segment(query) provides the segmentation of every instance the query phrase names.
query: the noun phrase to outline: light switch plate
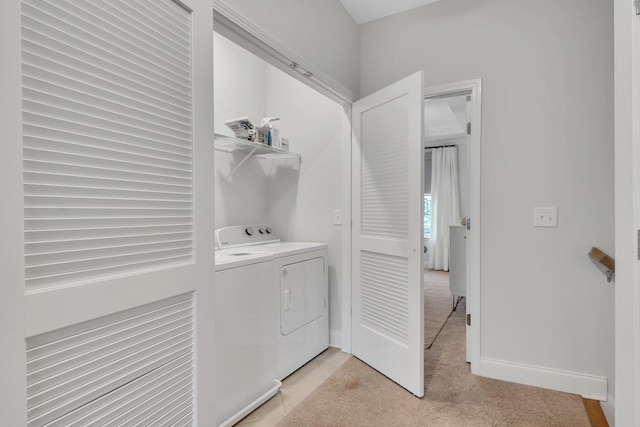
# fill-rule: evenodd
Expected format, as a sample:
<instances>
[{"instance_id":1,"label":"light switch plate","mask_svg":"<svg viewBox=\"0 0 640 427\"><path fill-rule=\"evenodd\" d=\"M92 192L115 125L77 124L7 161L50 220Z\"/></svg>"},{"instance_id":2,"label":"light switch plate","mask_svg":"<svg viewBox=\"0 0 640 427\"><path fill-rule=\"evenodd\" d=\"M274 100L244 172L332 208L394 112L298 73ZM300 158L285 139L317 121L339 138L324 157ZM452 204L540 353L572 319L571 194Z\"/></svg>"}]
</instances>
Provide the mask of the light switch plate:
<instances>
[{"instance_id":1,"label":"light switch plate","mask_svg":"<svg viewBox=\"0 0 640 427\"><path fill-rule=\"evenodd\" d=\"M557 207L534 207L534 227L551 227L553 228L558 227L558 211Z\"/></svg>"},{"instance_id":2,"label":"light switch plate","mask_svg":"<svg viewBox=\"0 0 640 427\"><path fill-rule=\"evenodd\" d=\"M342 225L342 210L333 210L333 224L336 225Z\"/></svg>"}]
</instances>

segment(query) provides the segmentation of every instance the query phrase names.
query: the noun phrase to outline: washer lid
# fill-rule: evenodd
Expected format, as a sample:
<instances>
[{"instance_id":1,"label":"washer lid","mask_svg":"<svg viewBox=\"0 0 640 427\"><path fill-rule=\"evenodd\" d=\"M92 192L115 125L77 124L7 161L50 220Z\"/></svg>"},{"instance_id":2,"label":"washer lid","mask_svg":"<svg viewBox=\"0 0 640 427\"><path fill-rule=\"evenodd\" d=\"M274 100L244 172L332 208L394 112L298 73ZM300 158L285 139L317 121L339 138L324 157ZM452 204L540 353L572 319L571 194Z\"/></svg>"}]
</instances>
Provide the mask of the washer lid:
<instances>
[{"instance_id":1,"label":"washer lid","mask_svg":"<svg viewBox=\"0 0 640 427\"><path fill-rule=\"evenodd\" d=\"M265 262L273 260L273 254L266 252L258 252L254 251L250 252L243 251L241 247L236 249L216 250L215 253L215 270L218 271L245 266L262 262Z\"/></svg>"}]
</instances>

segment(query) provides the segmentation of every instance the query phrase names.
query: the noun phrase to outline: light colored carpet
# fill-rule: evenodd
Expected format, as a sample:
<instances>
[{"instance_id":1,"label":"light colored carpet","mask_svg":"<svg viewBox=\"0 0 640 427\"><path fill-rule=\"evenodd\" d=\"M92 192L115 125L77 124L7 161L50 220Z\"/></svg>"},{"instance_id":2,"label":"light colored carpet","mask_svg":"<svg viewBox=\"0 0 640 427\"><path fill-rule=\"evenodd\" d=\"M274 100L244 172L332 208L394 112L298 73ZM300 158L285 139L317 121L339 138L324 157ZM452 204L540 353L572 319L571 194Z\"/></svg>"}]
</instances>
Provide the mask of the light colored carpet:
<instances>
[{"instance_id":1,"label":"light colored carpet","mask_svg":"<svg viewBox=\"0 0 640 427\"><path fill-rule=\"evenodd\" d=\"M350 358L317 389L281 421L279 426L337 427L382 426L434 426L439 427L528 426L590 427L589 419L579 396L478 377L471 374L469 366L465 361L465 314L461 304L452 314L431 349L425 351L425 396L419 399L354 357Z\"/></svg>"},{"instance_id":2,"label":"light colored carpet","mask_svg":"<svg viewBox=\"0 0 640 427\"><path fill-rule=\"evenodd\" d=\"M449 288L448 272L436 271L425 271L424 277L425 289L424 316L425 327L424 329L425 333L424 344L426 349L430 348L447 320L453 309L452 305L453 301Z\"/></svg>"}]
</instances>

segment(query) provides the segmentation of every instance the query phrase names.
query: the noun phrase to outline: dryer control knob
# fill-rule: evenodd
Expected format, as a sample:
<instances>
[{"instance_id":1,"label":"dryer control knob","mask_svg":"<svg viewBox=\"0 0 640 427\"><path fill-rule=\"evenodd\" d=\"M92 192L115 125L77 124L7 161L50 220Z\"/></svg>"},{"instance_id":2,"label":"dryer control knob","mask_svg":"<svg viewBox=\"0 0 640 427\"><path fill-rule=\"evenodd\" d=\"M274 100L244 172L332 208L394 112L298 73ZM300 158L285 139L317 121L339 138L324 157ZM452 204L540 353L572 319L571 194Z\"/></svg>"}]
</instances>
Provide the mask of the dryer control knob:
<instances>
[{"instance_id":1,"label":"dryer control knob","mask_svg":"<svg viewBox=\"0 0 640 427\"><path fill-rule=\"evenodd\" d=\"M248 236L252 236L254 233L253 229L251 228L253 227L247 227L245 228L245 232Z\"/></svg>"},{"instance_id":2,"label":"dryer control knob","mask_svg":"<svg viewBox=\"0 0 640 427\"><path fill-rule=\"evenodd\" d=\"M268 226L265 230L265 231L267 234L271 234L271 230Z\"/></svg>"},{"instance_id":3,"label":"dryer control knob","mask_svg":"<svg viewBox=\"0 0 640 427\"><path fill-rule=\"evenodd\" d=\"M265 233L265 229L261 227L258 229L258 230L260 234L264 234Z\"/></svg>"}]
</instances>

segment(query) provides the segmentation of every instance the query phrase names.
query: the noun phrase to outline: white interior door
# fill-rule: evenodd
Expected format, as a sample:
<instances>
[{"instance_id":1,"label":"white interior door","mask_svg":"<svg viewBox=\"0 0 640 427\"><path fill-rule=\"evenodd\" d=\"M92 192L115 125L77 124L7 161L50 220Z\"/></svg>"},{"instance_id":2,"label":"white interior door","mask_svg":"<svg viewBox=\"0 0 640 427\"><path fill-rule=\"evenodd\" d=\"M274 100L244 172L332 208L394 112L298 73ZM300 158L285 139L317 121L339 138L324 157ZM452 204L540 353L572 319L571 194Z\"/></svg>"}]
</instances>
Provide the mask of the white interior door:
<instances>
[{"instance_id":1,"label":"white interior door","mask_svg":"<svg viewBox=\"0 0 640 427\"><path fill-rule=\"evenodd\" d=\"M352 350L354 355L419 397L424 396L423 239L423 205L422 201L423 171L423 72L418 72L355 103L353 108L352 207L353 229L352 258Z\"/></svg>"}]
</instances>

